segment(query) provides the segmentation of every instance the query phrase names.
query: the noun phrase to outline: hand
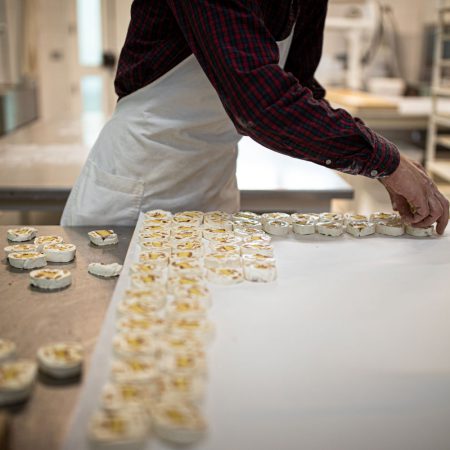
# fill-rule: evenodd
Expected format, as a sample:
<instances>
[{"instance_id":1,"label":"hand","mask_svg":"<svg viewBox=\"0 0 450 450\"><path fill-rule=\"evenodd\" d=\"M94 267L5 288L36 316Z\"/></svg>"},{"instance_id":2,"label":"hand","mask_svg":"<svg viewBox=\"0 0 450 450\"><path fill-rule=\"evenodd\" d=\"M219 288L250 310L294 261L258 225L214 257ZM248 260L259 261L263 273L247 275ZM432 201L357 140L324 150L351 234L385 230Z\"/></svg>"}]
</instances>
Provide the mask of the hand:
<instances>
[{"instance_id":1,"label":"hand","mask_svg":"<svg viewBox=\"0 0 450 450\"><path fill-rule=\"evenodd\" d=\"M427 227L432 225L437 222L436 232L442 235L447 227L449 219L449 202L439 191L437 187L421 165L412 161L405 157L401 156L399 165L395 172L389 176L380 180L389 193L394 210L398 211L406 223L418 227Z\"/></svg>"}]
</instances>

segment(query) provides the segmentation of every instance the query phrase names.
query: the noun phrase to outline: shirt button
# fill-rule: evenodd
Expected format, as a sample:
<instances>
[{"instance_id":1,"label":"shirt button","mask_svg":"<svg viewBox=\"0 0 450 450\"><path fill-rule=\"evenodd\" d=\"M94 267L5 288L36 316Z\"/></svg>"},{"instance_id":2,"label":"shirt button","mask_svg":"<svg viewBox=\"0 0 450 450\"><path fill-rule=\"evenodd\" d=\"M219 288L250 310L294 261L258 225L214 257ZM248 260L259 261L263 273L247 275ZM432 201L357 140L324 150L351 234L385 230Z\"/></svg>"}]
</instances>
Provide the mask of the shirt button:
<instances>
[{"instance_id":1,"label":"shirt button","mask_svg":"<svg viewBox=\"0 0 450 450\"><path fill-rule=\"evenodd\" d=\"M329 159L327 160L326 161L326 165L331 165L332 161Z\"/></svg>"},{"instance_id":2,"label":"shirt button","mask_svg":"<svg viewBox=\"0 0 450 450\"><path fill-rule=\"evenodd\" d=\"M374 177L376 177L378 175L378 171L376 170L372 170L371 172L371 176Z\"/></svg>"}]
</instances>

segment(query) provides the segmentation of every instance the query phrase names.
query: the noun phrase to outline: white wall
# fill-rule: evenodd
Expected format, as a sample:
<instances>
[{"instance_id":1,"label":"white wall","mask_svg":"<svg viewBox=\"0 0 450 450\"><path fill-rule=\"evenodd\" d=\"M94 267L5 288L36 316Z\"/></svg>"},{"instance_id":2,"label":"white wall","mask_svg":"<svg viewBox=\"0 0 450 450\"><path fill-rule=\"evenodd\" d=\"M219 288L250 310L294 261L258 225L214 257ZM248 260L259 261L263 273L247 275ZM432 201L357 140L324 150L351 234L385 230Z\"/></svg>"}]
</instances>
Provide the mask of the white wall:
<instances>
[{"instance_id":1,"label":"white wall","mask_svg":"<svg viewBox=\"0 0 450 450\"><path fill-rule=\"evenodd\" d=\"M423 51L423 33L425 25L435 21L437 15L436 11L438 0L381 0L381 3L392 8L398 28L401 53L401 61L404 68L407 81L411 83L416 83L420 80ZM327 31L325 38L324 54L334 54L345 51L345 41L341 33ZM341 5L334 5L332 0L330 6L330 15L342 7Z\"/></svg>"}]
</instances>

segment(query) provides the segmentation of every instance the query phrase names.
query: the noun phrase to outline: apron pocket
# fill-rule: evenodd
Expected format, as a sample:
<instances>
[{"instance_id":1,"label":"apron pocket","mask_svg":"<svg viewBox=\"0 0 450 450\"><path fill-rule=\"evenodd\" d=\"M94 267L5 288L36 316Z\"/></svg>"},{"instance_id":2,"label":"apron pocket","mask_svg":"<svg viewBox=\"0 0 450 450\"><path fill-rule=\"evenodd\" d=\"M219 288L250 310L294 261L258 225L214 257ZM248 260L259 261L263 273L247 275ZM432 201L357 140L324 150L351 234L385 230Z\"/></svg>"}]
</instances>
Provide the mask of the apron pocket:
<instances>
[{"instance_id":1,"label":"apron pocket","mask_svg":"<svg viewBox=\"0 0 450 450\"><path fill-rule=\"evenodd\" d=\"M70 199L69 207L73 225L135 225L139 215L144 189L143 181L109 173L102 169L93 161L88 159L78 180Z\"/></svg>"}]
</instances>

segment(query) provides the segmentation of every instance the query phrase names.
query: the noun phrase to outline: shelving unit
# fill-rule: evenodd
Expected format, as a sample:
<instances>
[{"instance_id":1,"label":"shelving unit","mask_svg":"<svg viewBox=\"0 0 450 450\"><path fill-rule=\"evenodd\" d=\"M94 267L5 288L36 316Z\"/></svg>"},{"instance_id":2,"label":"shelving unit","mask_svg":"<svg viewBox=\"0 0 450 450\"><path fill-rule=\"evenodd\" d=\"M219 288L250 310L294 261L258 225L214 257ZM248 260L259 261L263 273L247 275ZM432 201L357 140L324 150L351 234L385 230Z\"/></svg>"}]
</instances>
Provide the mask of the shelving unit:
<instances>
[{"instance_id":1,"label":"shelving unit","mask_svg":"<svg viewBox=\"0 0 450 450\"><path fill-rule=\"evenodd\" d=\"M439 99L450 98L450 59L445 57L444 50L446 42L450 42L450 0L440 0L438 7L438 16L432 86L432 112L430 116L428 131L428 138L426 156L426 168L433 174L450 183L450 160L442 159L438 159L436 153L437 146L441 146L450 149L450 115L442 114L439 110Z\"/></svg>"}]
</instances>

